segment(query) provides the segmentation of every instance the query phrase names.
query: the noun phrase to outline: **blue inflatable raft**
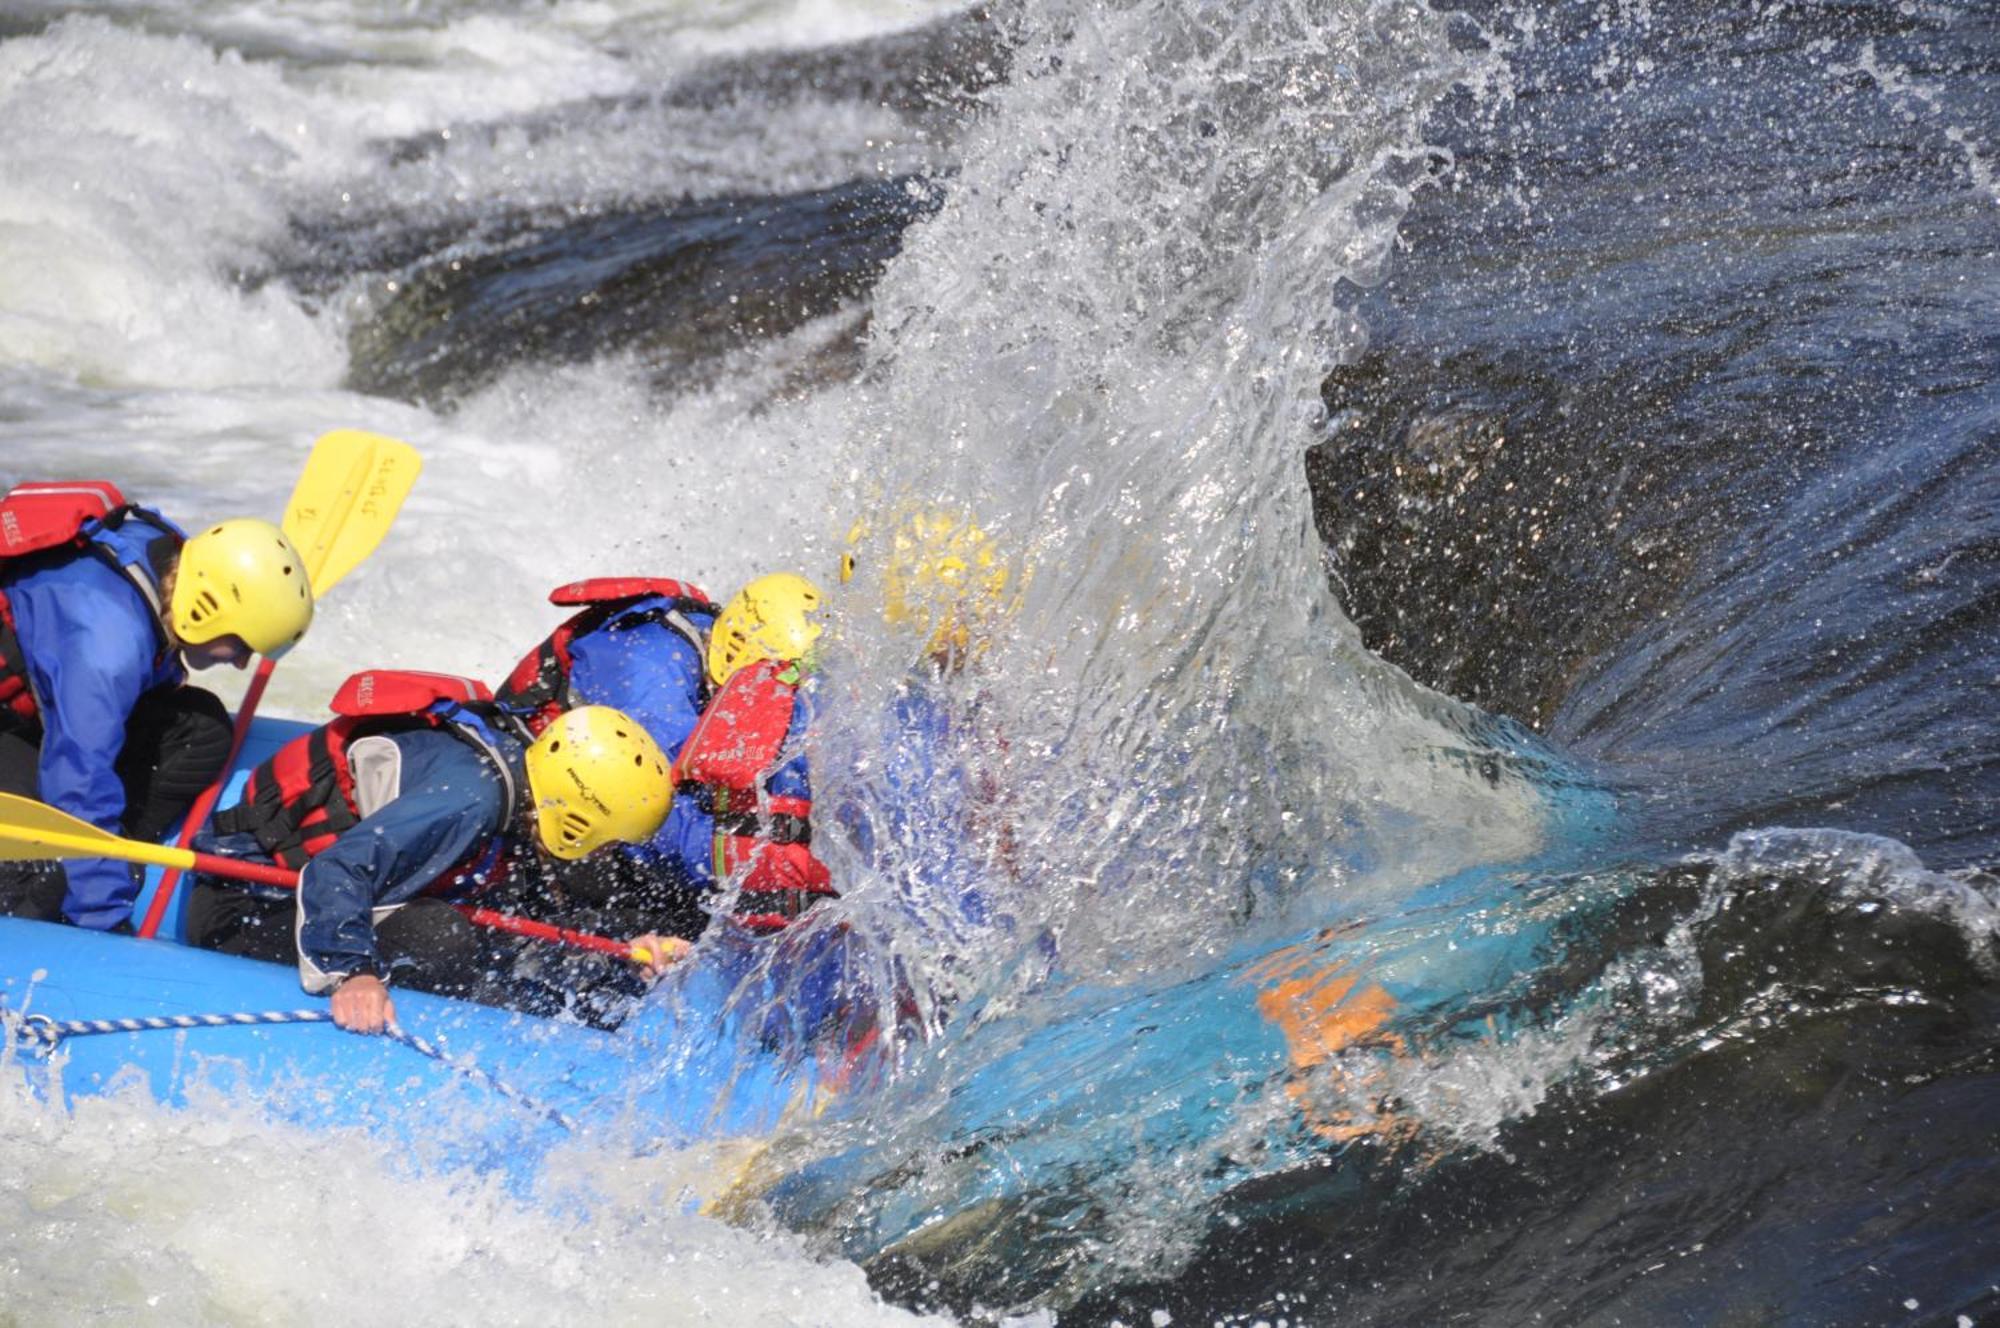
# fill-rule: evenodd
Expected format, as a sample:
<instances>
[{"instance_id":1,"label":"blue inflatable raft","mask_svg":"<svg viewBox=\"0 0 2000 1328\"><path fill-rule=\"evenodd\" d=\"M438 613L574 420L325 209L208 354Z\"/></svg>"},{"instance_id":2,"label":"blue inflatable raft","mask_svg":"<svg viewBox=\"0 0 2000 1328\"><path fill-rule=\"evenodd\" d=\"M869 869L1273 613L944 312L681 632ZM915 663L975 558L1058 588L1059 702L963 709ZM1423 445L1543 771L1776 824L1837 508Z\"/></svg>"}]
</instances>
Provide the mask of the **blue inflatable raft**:
<instances>
[{"instance_id":1,"label":"blue inflatable raft","mask_svg":"<svg viewBox=\"0 0 2000 1328\"><path fill-rule=\"evenodd\" d=\"M1494 911L1525 879L1522 867L1505 876L1487 869L1433 884L1387 919L1358 919L1276 943L1247 941L1201 976L1102 991L1049 979L1054 994L1025 1013L960 1008L926 1040L827 1018L842 997L845 927L799 927L780 944L713 933L612 1032L406 991L396 993L401 1038L355 1036L324 1022L326 1002L302 994L293 969L185 947L178 908L168 919L173 940L145 940L0 918L0 998L16 1031L8 1056L40 1091L65 1100L126 1089L180 1107L221 1092L308 1128L359 1126L410 1147L426 1164L503 1173L526 1192L552 1149L572 1140L637 1152L726 1139L760 1139L810 1121L813 1139L746 1185L796 1226L835 1226L850 1254L861 1259L984 1207L1106 1180L1148 1160L1216 1150L1234 1160L1210 1172L1217 1189L1303 1163L1383 1124L1331 1086L1370 1058L1394 1058L1466 1014L1469 998L1501 994L1514 974L1534 971L1545 932ZM252 766L303 726L259 720L242 764ZM1603 829L1604 802L1593 794L1570 823L1586 839ZM1255 1149L1246 1149L1245 1112L1268 1122ZM773 1013L804 1005L817 1011L775 1028ZM876 1074L885 1056L898 1058L896 1074Z\"/></svg>"},{"instance_id":2,"label":"blue inflatable raft","mask_svg":"<svg viewBox=\"0 0 2000 1328\"><path fill-rule=\"evenodd\" d=\"M816 1091L818 1060L766 1054L766 1031L729 1013L755 959L739 945L705 946L616 1033L409 991L396 992L401 1036L369 1037L347 1033L327 1022L327 1001L303 994L293 968L187 947L184 898L177 898L157 939L148 940L20 919L0 918L0 1002L14 1031L9 1056L37 1089L65 1100L141 1087L161 1103L182 1107L208 1093L254 1097L276 1117L305 1126L358 1126L417 1144L429 1163L497 1170L526 1182L550 1147L583 1134L616 1132L648 1147L708 1138L766 1134ZM233 801L246 772L306 725L259 719L223 803ZM135 913L143 917L162 874L153 868Z\"/></svg>"}]
</instances>

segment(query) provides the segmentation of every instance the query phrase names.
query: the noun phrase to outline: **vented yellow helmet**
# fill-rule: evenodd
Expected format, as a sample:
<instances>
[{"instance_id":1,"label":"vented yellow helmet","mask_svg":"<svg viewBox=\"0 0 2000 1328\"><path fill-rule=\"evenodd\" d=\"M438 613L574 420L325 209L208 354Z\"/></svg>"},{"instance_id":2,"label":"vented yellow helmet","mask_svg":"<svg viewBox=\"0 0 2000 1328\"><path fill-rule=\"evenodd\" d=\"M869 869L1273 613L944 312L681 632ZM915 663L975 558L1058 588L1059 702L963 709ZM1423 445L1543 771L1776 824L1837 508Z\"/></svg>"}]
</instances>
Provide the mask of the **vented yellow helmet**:
<instances>
[{"instance_id":1,"label":"vented yellow helmet","mask_svg":"<svg viewBox=\"0 0 2000 1328\"><path fill-rule=\"evenodd\" d=\"M670 810L674 790L669 761L644 727L623 712L607 706L581 706L561 714L527 750L524 760L541 843L555 858L578 860L611 840L640 844L655 836Z\"/></svg>"},{"instance_id":2,"label":"vented yellow helmet","mask_svg":"<svg viewBox=\"0 0 2000 1328\"><path fill-rule=\"evenodd\" d=\"M1009 567L996 542L966 511L942 504L910 507L897 520L883 548L875 552L882 560L884 618L893 626L913 628L925 634L930 654L963 653L983 640L1008 605ZM843 582L852 578L860 551L874 542L866 526L858 523L851 532L841 568Z\"/></svg>"},{"instance_id":3,"label":"vented yellow helmet","mask_svg":"<svg viewBox=\"0 0 2000 1328\"><path fill-rule=\"evenodd\" d=\"M174 636L184 644L199 645L233 634L257 653L274 659L300 640L312 619L315 605L309 579L297 550L277 526L253 517L224 520L187 540L180 550L169 607L169 623Z\"/></svg>"},{"instance_id":4,"label":"vented yellow helmet","mask_svg":"<svg viewBox=\"0 0 2000 1328\"><path fill-rule=\"evenodd\" d=\"M806 578L790 573L774 573L755 579L740 590L722 610L711 629L707 663L710 680L719 687L740 668L760 660L797 661L808 659L824 627L817 617L822 597L819 588Z\"/></svg>"}]
</instances>

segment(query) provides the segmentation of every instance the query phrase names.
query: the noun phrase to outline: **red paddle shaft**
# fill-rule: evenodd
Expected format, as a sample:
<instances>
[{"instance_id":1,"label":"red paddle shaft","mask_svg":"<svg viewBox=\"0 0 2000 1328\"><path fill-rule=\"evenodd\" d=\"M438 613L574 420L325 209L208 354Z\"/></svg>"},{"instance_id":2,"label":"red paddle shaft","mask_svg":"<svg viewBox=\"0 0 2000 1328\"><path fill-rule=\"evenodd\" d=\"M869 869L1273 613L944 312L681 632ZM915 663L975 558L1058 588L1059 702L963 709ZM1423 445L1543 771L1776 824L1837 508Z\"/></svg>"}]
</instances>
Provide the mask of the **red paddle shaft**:
<instances>
[{"instance_id":1,"label":"red paddle shaft","mask_svg":"<svg viewBox=\"0 0 2000 1328\"><path fill-rule=\"evenodd\" d=\"M468 905L453 905L474 925L628 959L634 959L632 946L618 940ZM218 876L296 889L299 873L285 868L216 855L195 853L191 865L194 870Z\"/></svg>"},{"instance_id":2,"label":"red paddle shaft","mask_svg":"<svg viewBox=\"0 0 2000 1328\"><path fill-rule=\"evenodd\" d=\"M187 848L205 823L235 765L250 728L253 717L275 667L275 660L263 657L259 663L236 717L231 746L221 774L196 800L189 812L176 843L178 847ZM138 932L141 937L151 938L157 935L182 875L182 868L166 869Z\"/></svg>"}]
</instances>

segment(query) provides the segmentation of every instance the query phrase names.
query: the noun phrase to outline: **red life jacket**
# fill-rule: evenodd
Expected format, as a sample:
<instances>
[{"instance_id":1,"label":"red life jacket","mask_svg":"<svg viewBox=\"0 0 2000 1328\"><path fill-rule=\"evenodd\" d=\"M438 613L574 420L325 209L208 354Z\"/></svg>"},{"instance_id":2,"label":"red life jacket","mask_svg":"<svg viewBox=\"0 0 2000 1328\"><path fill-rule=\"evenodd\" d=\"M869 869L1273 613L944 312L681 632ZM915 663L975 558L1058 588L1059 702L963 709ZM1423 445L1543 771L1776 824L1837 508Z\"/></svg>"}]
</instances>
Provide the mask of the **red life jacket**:
<instances>
[{"instance_id":1,"label":"red life jacket","mask_svg":"<svg viewBox=\"0 0 2000 1328\"><path fill-rule=\"evenodd\" d=\"M800 674L794 665L764 660L737 670L709 702L676 759L675 774L679 791L697 796L715 820L713 869L719 886L734 885L739 889L735 920L760 932L780 929L823 897L838 897L827 868L810 850L810 799L769 795L764 783L779 764L795 711Z\"/></svg>"},{"instance_id":2,"label":"red life jacket","mask_svg":"<svg viewBox=\"0 0 2000 1328\"><path fill-rule=\"evenodd\" d=\"M492 704L492 692L480 681L450 675L404 670L367 670L349 677L330 704L338 718L290 741L251 773L240 802L213 817L217 834L251 833L277 863L298 870L362 819L346 749L354 740L367 735L430 727L442 728L469 743L487 757L500 776L510 809L520 802L512 771L493 743L492 721L505 722ZM504 879L507 869L496 838L441 875L425 893L448 892L468 883L483 888Z\"/></svg>"},{"instance_id":3,"label":"red life jacket","mask_svg":"<svg viewBox=\"0 0 2000 1328\"><path fill-rule=\"evenodd\" d=\"M618 627L656 621L683 635L705 660L707 637L685 616L690 613L717 614L720 610L697 585L672 579L623 577L586 579L559 587L548 596L551 604L587 606L566 621L516 665L498 690L499 703L525 713L531 730L537 734L559 715L583 702L571 694L570 677L572 669L571 642L619 618ZM636 601L655 595L672 602L624 616Z\"/></svg>"},{"instance_id":4,"label":"red life jacket","mask_svg":"<svg viewBox=\"0 0 2000 1328\"><path fill-rule=\"evenodd\" d=\"M92 542L86 532L94 524L114 524L131 514L145 520L171 541L170 551L178 551L180 536L156 517L127 503L119 488L107 481L22 482L0 496L0 564L61 548L99 552L123 575L128 576L155 610L160 609L158 587L117 563L115 557ZM0 590L0 708L25 721L39 722L38 706L31 687L25 654L20 646L11 605Z\"/></svg>"}]
</instances>

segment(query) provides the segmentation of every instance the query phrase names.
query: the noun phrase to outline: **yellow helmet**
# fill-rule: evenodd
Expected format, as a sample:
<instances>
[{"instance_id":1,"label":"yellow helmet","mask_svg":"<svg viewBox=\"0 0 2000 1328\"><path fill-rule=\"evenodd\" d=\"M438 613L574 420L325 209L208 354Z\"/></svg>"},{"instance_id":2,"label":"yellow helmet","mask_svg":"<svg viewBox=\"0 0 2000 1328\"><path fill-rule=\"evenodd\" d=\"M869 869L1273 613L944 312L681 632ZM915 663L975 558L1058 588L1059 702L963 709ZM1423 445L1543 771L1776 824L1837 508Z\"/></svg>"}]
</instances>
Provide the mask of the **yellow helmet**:
<instances>
[{"instance_id":1,"label":"yellow helmet","mask_svg":"<svg viewBox=\"0 0 2000 1328\"><path fill-rule=\"evenodd\" d=\"M275 659L300 639L313 618L314 602L309 579L297 550L278 527L256 518L236 518L221 522L187 540L180 551L169 607L169 623L174 636L184 644L201 644L234 634L256 653Z\"/></svg>"},{"instance_id":2,"label":"yellow helmet","mask_svg":"<svg viewBox=\"0 0 2000 1328\"><path fill-rule=\"evenodd\" d=\"M638 722L612 707L591 705L572 709L559 716L526 751L524 761L542 845L555 857L572 861L613 840L642 844L656 835L671 806L674 790L670 764L656 742Z\"/></svg>"},{"instance_id":3,"label":"yellow helmet","mask_svg":"<svg viewBox=\"0 0 2000 1328\"><path fill-rule=\"evenodd\" d=\"M740 668L760 660L798 661L807 659L824 628L817 617L822 597L818 587L803 577L789 573L774 573L755 579L740 590L721 611L711 629L707 663L710 680L719 687Z\"/></svg>"},{"instance_id":4,"label":"yellow helmet","mask_svg":"<svg viewBox=\"0 0 2000 1328\"><path fill-rule=\"evenodd\" d=\"M997 543L966 511L944 505L928 505L908 508L897 521L882 557L884 618L893 626L915 628L926 635L930 654L963 654L976 643L980 645L1006 606L1010 571ZM842 558L842 581L852 579L857 550L870 539L866 525L857 524L849 534L849 548Z\"/></svg>"}]
</instances>

